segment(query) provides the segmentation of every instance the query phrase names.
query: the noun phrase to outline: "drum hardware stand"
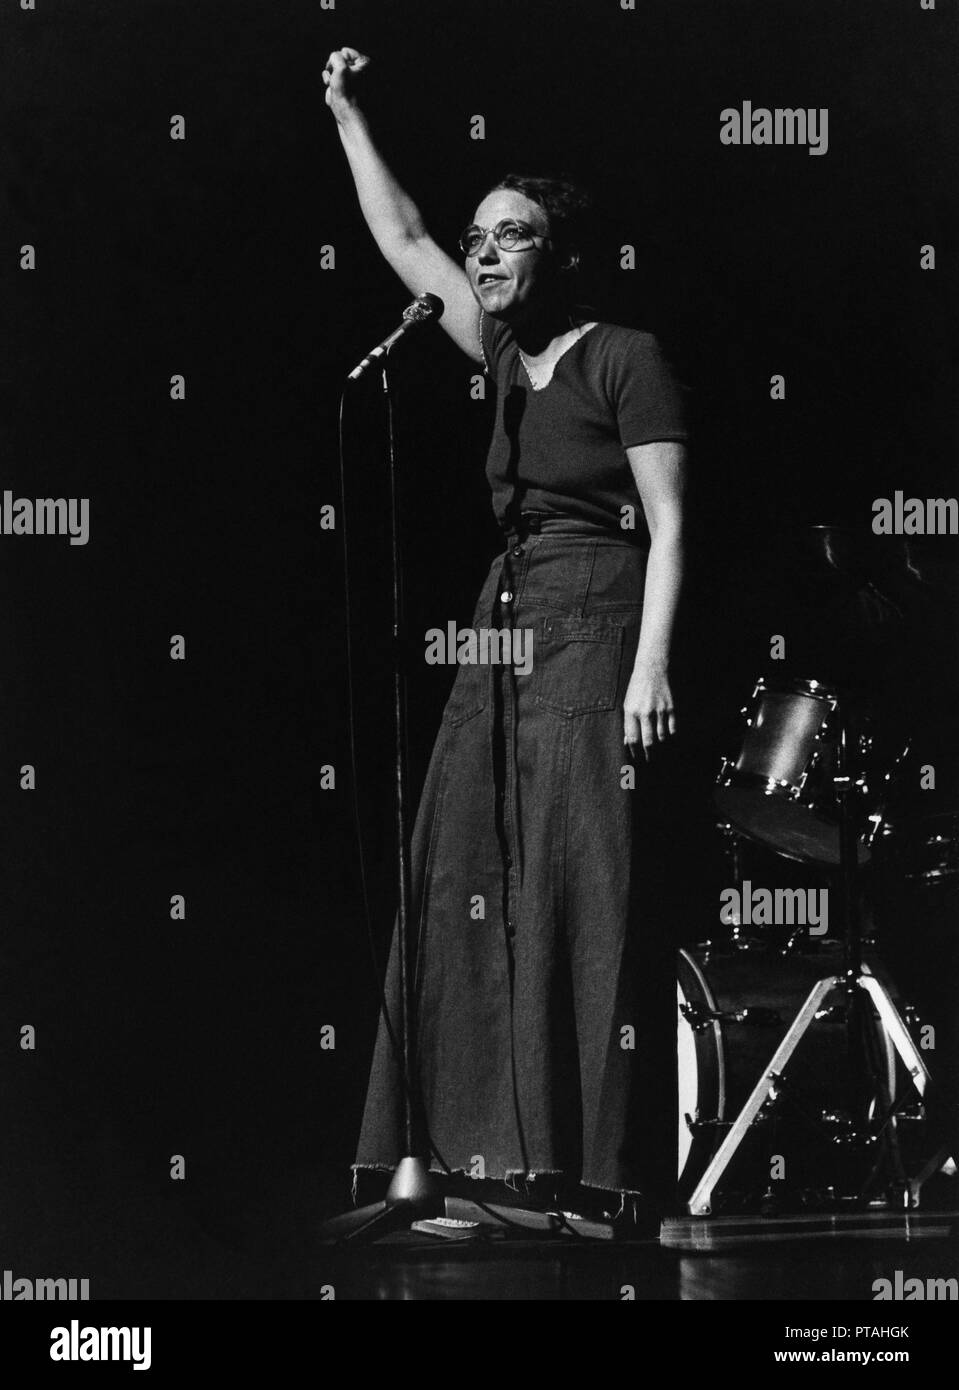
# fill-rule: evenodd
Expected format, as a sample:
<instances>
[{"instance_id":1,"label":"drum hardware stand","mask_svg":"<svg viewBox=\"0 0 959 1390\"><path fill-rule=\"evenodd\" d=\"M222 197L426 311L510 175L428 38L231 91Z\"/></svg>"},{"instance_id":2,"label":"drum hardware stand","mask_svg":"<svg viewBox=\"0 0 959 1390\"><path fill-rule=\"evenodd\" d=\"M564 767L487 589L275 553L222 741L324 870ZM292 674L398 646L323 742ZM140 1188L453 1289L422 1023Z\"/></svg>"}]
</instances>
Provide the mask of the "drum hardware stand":
<instances>
[{"instance_id":1,"label":"drum hardware stand","mask_svg":"<svg viewBox=\"0 0 959 1390\"><path fill-rule=\"evenodd\" d=\"M731 881L736 884L741 896L742 886L742 836L729 822L720 822L718 827L725 842L725 852L730 870ZM731 914L729 924L732 928L730 946L734 951L741 952L752 950L763 943L757 938L742 935L741 908Z\"/></svg>"},{"instance_id":2,"label":"drum hardware stand","mask_svg":"<svg viewBox=\"0 0 959 1390\"><path fill-rule=\"evenodd\" d=\"M845 931L844 974L823 977L813 986L762 1075L734 1121L688 1201L687 1208L693 1216L711 1215L713 1194L738 1149L765 1106L783 1086L785 1069L801 1040L816 1019L827 996L836 989L844 992L850 1062L860 1034L856 1027L868 1002L877 1011L885 1036L901 1060L920 1098L931 1078L923 1060L889 992L863 963L858 892L858 835L852 798L859 785L849 773L849 734L844 703L840 702L836 772L833 781L840 812L839 873L842 915ZM906 1207L918 1207L921 1185L949 1156L942 1150L912 1179L906 1179L903 1195ZM858 1075L853 1083L854 1091L862 1080Z\"/></svg>"}]
</instances>

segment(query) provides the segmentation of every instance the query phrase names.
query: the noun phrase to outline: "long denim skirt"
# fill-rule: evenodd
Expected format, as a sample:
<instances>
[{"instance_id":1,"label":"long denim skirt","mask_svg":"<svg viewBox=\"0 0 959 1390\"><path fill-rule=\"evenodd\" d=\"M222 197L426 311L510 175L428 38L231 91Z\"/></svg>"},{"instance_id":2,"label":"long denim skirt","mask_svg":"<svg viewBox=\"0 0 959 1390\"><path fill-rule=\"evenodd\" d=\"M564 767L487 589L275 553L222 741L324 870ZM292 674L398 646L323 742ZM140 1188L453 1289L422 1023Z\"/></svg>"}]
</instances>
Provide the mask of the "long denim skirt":
<instances>
[{"instance_id":1,"label":"long denim skirt","mask_svg":"<svg viewBox=\"0 0 959 1390\"><path fill-rule=\"evenodd\" d=\"M623 705L639 638L647 552L626 537L580 521L532 516L492 564L476 605L472 627L524 632L532 665L477 663L459 666L430 763L412 838L411 928L415 949L417 1083L433 1148L432 1167L495 1180L551 1174L605 1190L663 1195L675 1170L675 979L669 934L656 909L655 781L641 756L634 762L623 742ZM393 1042L381 1021L354 1168L393 1168L403 1154L402 1093ZM397 951L394 939L385 990L394 1023L399 1020Z\"/></svg>"}]
</instances>

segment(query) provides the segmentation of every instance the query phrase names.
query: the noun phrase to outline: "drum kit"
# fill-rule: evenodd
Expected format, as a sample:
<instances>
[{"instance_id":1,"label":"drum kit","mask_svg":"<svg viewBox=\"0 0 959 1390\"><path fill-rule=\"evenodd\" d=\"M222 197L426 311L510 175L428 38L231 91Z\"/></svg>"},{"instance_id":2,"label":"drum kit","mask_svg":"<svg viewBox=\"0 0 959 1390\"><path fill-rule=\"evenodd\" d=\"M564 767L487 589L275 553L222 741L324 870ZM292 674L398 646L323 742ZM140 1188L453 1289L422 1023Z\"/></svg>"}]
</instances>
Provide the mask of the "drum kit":
<instances>
[{"instance_id":1,"label":"drum kit","mask_svg":"<svg viewBox=\"0 0 959 1390\"><path fill-rule=\"evenodd\" d=\"M921 1027L879 959L871 933L870 894L890 866L900 877L933 893L959 888L959 799L934 801L931 815L915 793L924 770L915 745L862 689L832 679L762 676L742 710L738 750L723 758L713 792L729 885L742 883L744 856L760 854L797 875L826 882L834 904L828 938L801 928L786 932L748 925L735 910L713 936L680 950L678 964L679 1181L681 1195L691 1216L731 1212L778 1213L918 1206L924 1181L953 1162L945 1136L933 1134L922 1099L931 1078ZM835 528L813 528L828 564L836 564Z\"/></svg>"}]
</instances>

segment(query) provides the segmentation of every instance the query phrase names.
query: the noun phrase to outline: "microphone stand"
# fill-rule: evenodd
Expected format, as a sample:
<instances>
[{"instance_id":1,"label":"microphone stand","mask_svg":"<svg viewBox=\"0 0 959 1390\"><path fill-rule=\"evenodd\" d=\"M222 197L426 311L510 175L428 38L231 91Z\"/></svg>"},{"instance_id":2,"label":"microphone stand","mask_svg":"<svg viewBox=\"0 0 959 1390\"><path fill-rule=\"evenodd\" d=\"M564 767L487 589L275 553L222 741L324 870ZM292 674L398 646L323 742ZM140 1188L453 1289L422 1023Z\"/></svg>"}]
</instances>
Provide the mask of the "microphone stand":
<instances>
[{"instance_id":1,"label":"microphone stand","mask_svg":"<svg viewBox=\"0 0 959 1390\"><path fill-rule=\"evenodd\" d=\"M383 1200L334 1217L320 1225L320 1244L369 1243L397 1230L409 1227L413 1221L442 1213L442 1201L429 1170L429 1148L416 1075L416 1008L410 932L411 886L408 801L406 665L406 639L404 606L402 539L393 411L387 372L387 354L383 354L382 385L387 410L391 517L394 755L396 878L398 893L397 950L400 981L399 1056L400 1083L403 1094L403 1154Z\"/></svg>"}]
</instances>

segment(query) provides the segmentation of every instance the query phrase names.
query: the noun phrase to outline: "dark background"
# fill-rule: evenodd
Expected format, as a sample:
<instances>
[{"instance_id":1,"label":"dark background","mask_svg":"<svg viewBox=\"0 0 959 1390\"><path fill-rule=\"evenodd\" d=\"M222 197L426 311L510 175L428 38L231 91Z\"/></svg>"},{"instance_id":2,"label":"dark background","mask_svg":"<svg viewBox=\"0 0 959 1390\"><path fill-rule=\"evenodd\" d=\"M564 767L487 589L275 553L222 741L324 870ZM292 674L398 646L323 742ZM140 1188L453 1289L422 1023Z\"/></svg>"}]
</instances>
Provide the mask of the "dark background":
<instances>
[{"instance_id":1,"label":"dark background","mask_svg":"<svg viewBox=\"0 0 959 1390\"><path fill-rule=\"evenodd\" d=\"M691 572L677 673L687 736L676 786L676 860L688 893L688 937L702 936L718 879L708 786L776 632L786 635L790 669L822 679L853 676L925 727L948 726L955 696L954 571L940 546L934 585L903 575L899 542L867 545L849 583L824 582L802 557L808 523L868 528L875 496L955 494L957 24L951 4L924 13L916 0L688 0L621 11L616 0L339 2L327 13L313 0L101 0L40 6L33 14L8 3L0 20L4 303L0 485L17 495L90 497L91 542L0 537L3 869L0 1219L5 1265L23 1272L94 1275L96 1297L300 1296L310 1290L309 1235L317 1216L343 1206L376 1018L350 809L337 405L344 373L396 323L408 298L365 232L319 76L330 48L349 43L372 55L368 105L388 157L448 249L488 185L507 170L564 169L590 182L599 200L594 288L606 318L658 331L693 395ZM471 364L439 333L419 339L396 365L398 443L406 497L410 631L465 620L497 541L483 475L490 404L470 400ZM361 803L376 932L382 947L392 918L387 549L381 407L374 377L352 395L346 423ZM742 103L829 108L829 151L719 145L719 111ZM411 767L418 788L452 673L413 663ZM885 577L884 599L865 630L860 600L866 575ZM17 269L24 242L37 245L37 271ZM187 896L186 922L169 920L170 894ZM169 661L170 634L186 636L187 661ZM37 1052L19 1051L19 1027L37 1027ZM17 789L25 762L37 765L37 791ZM622 244L637 246L637 271L618 269ZM919 271L921 244L936 245L937 270ZM321 506L337 505L338 530L319 530ZM186 1156L187 1182L169 1181L173 1153ZM186 401L168 399L172 373L186 375ZM786 401L769 400L771 374L786 375ZM186 141L168 139L172 114L186 117ZM321 765L336 766L336 790L320 790ZM486 116L486 141L468 139L475 113ZM325 1023L336 1026L336 1051L319 1049ZM322 244L335 246L336 269L319 269ZM934 756L955 756L940 733Z\"/></svg>"}]
</instances>

